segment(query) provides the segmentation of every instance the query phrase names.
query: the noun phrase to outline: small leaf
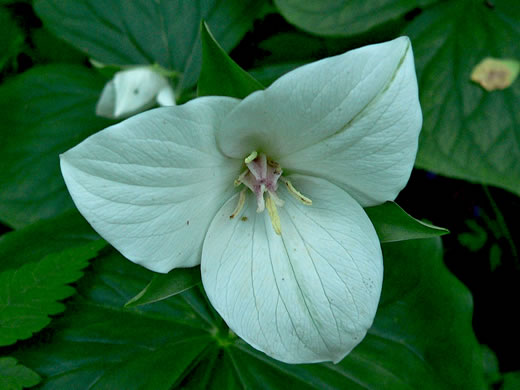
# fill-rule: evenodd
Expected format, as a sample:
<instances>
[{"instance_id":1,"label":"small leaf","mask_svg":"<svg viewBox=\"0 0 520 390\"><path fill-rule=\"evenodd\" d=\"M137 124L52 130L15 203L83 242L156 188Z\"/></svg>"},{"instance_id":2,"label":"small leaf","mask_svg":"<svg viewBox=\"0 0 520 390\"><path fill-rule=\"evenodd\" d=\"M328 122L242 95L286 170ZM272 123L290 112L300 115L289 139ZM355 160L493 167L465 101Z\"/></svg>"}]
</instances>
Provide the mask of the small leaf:
<instances>
[{"instance_id":1,"label":"small leaf","mask_svg":"<svg viewBox=\"0 0 520 390\"><path fill-rule=\"evenodd\" d=\"M17 364L17 360L11 357L0 357L0 389L5 390L21 390L21 389L34 386L39 383L41 379L38 374L23 365Z\"/></svg>"},{"instance_id":2,"label":"small leaf","mask_svg":"<svg viewBox=\"0 0 520 390\"><path fill-rule=\"evenodd\" d=\"M465 221L466 225L472 231L468 232L460 233L457 238L460 244L468 249L473 252L480 250L486 243L488 239L488 234L485 229L478 224L475 220L471 219Z\"/></svg>"},{"instance_id":3,"label":"small leaf","mask_svg":"<svg viewBox=\"0 0 520 390\"><path fill-rule=\"evenodd\" d=\"M446 229L442 228L417 220L405 212L400 206L393 202L387 202L377 206L365 208L365 211L371 220L382 243L433 237L444 235L450 232Z\"/></svg>"},{"instance_id":4,"label":"small leaf","mask_svg":"<svg viewBox=\"0 0 520 390\"><path fill-rule=\"evenodd\" d=\"M201 26L202 54L202 68L198 83L198 96L216 95L243 98L255 91L263 89L264 87L230 58L218 43L210 32L207 24L202 21Z\"/></svg>"},{"instance_id":5,"label":"small leaf","mask_svg":"<svg viewBox=\"0 0 520 390\"><path fill-rule=\"evenodd\" d=\"M75 290L66 284L76 281L83 275L81 270L87 266L90 259L96 256L99 250L106 246L106 241L100 240L80 247L72 248L59 253L48 255L38 262L26 264L16 270L10 270L0 273L0 333L0 346L14 344L17 340L26 339L49 324L50 320L49 316L62 312L65 308L63 304L56 302L74 294Z\"/></svg>"},{"instance_id":6,"label":"small leaf","mask_svg":"<svg viewBox=\"0 0 520 390\"><path fill-rule=\"evenodd\" d=\"M159 301L176 295L201 283L200 266L189 268L178 268L171 271L167 274L156 274L145 288L125 304L125 307L134 307Z\"/></svg>"}]
</instances>

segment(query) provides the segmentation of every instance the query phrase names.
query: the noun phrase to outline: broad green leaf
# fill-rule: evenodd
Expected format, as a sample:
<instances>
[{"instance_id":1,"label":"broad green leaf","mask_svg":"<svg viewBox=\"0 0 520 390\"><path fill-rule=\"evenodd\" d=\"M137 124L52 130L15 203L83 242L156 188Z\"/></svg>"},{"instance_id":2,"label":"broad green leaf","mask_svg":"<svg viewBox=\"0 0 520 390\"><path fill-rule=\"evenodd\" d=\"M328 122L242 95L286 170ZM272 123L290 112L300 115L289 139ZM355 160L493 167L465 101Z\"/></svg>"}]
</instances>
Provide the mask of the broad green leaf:
<instances>
[{"instance_id":1,"label":"broad green leaf","mask_svg":"<svg viewBox=\"0 0 520 390\"><path fill-rule=\"evenodd\" d=\"M22 229L5 234L0 237L0 271L4 271L10 269L16 269L27 263L38 261L48 254L60 252L66 249L84 245L100 238L93 230L83 217L76 210L72 210L57 217L35 223Z\"/></svg>"},{"instance_id":2,"label":"broad green leaf","mask_svg":"<svg viewBox=\"0 0 520 390\"><path fill-rule=\"evenodd\" d=\"M204 21L201 25L202 55L202 68L198 83L198 96L204 96L215 95L242 98L257 90L263 89L264 87L230 58L215 39L209 30L207 25Z\"/></svg>"},{"instance_id":3,"label":"broad green leaf","mask_svg":"<svg viewBox=\"0 0 520 390\"><path fill-rule=\"evenodd\" d=\"M49 316L62 312L66 306L56 301L64 299L72 295L75 290L67 284L77 280L84 274L80 271L87 266L90 259L96 256L99 250L106 246L106 242L100 240L80 247L72 248L59 253L48 255L38 262L25 264L18 269L0 272L0 335L0 346L13 344L18 340L27 339L50 323Z\"/></svg>"},{"instance_id":4,"label":"broad green leaf","mask_svg":"<svg viewBox=\"0 0 520 390\"><path fill-rule=\"evenodd\" d=\"M17 363L16 359L9 357L0 357L0 389L5 390L21 390L21 389L34 386L40 382L41 378L32 370L24 366Z\"/></svg>"},{"instance_id":5,"label":"broad green leaf","mask_svg":"<svg viewBox=\"0 0 520 390\"><path fill-rule=\"evenodd\" d=\"M275 0L275 4L279 8L280 12L289 22L306 31L319 35L344 36L350 36L362 33L387 22L404 16L408 12L415 8L427 6L440 0L373 0L369 1L361 0L325 0L317 1L295 0Z\"/></svg>"},{"instance_id":6,"label":"broad green leaf","mask_svg":"<svg viewBox=\"0 0 520 390\"><path fill-rule=\"evenodd\" d=\"M93 72L78 66L58 65L50 65L34 68L10 80L0 87L0 106L5 113L0 133L0 185L2 193L0 200L0 220L13 227L19 228L43 218L49 218L74 207L61 176L59 165L59 154L74 146L88 136L110 124L107 120L96 117L94 107L104 85L104 80Z\"/></svg>"},{"instance_id":7,"label":"broad green leaf","mask_svg":"<svg viewBox=\"0 0 520 390\"><path fill-rule=\"evenodd\" d=\"M365 208L365 211L373 224L380 240L383 243L440 236L450 232L446 229L442 228L417 220L408 214L398 205L394 202L387 202L377 206Z\"/></svg>"},{"instance_id":8,"label":"broad green leaf","mask_svg":"<svg viewBox=\"0 0 520 390\"><path fill-rule=\"evenodd\" d=\"M63 317L52 322L52 339L16 350L15 357L46 377L42 389L61 389L80 388L91 382L91 389L116 387L125 389L152 388L156 389L187 388L227 389L252 388L279 389L281 384L288 388L368 389L373 390L431 389L484 390L481 349L471 329L472 300L467 290L443 265L440 240L432 239L385 244L385 280L381 302L375 322L365 340L339 364L286 365L273 360L254 350L231 333L212 310L197 287L166 300L143 306L124 308L124 303L144 287L153 274L133 264L114 253L107 253L93 264L93 272L79 282L79 295L68 304L69 308Z\"/></svg>"},{"instance_id":9,"label":"broad green leaf","mask_svg":"<svg viewBox=\"0 0 520 390\"><path fill-rule=\"evenodd\" d=\"M168 1L137 1L117 0L108 1L86 0L69 1L55 0L39 0L34 3L36 11L47 27L57 35L85 52L91 57L103 63L121 65L157 63L166 68L184 73L180 88L193 86L197 79L201 62L200 43L198 26L202 19L207 21L218 41L228 51L236 45L251 26L254 19L262 6L263 0L230 0L223 2L218 0Z\"/></svg>"},{"instance_id":10,"label":"broad green leaf","mask_svg":"<svg viewBox=\"0 0 520 390\"><path fill-rule=\"evenodd\" d=\"M7 11L6 9L0 8L0 71L15 57L21 52L24 41L24 37L20 29Z\"/></svg>"},{"instance_id":11,"label":"broad green leaf","mask_svg":"<svg viewBox=\"0 0 520 390\"><path fill-rule=\"evenodd\" d=\"M135 296L126 303L124 307L133 307L159 301L178 294L195 286L201 283L200 266L189 268L178 268L174 269L167 274L156 274L147 286Z\"/></svg>"},{"instance_id":12,"label":"broad green leaf","mask_svg":"<svg viewBox=\"0 0 520 390\"><path fill-rule=\"evenodd\" d=\"M85 54L61 39L58 38L47 29L43 27L31 31L31 40L35 47L35 53L36 61L40 62L49 63L53 62L60 63L67 63L84 64L86 60Z\"/></svg>"},{"instance_id":13,"label":"broad green leaf","mask_svg":"<svg viewBox=\"0 0 520 390\"><path fill-rule=\"evenodd\" d=\"M487 6L485 1L459 0L444 2L423 12L404 32L411 37L419 79L419 88L424 118L424 123L416 166L448 176L498 186L520 194L520 85L518 81L505 90L489 92L470 80L472 69L485 57L520 59L520 2L513 0L497 0L492 2L493 6Z\"/></svg>"}]
</instances>

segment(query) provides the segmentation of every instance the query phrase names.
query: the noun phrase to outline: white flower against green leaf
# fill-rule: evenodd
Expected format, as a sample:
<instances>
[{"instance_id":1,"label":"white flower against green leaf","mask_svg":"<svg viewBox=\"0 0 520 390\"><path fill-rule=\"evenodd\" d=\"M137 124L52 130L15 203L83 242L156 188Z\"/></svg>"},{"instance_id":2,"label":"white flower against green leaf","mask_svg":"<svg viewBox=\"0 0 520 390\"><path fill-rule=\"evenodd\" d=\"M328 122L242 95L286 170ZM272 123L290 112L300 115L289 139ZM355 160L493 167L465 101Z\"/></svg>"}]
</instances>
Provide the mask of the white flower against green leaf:
<instances>
[{"instance_id":1,"label":"white flower against green leaf","mask_svg":"<svg viewBox=\"0 0 520 390\"><path fill-rule=\"evenodd\" d=\"M105 86L96 107L96 114L100 116L114 119L127 117L146 110L158 104L162 106L170 106L175 105L175 99L174 92L168 81L167 77L161 74L151 66L140 66L116 72L113 78Z\"/></svg>"},{"instance_id":2,"label":"white flower against green leaf","mask_svg":"<svg viewBox=\"0 0 520 390\"><path fill-rule=\"evenodd\" d=\"M226 97L208 97L195 99L184 105L153 110L131 118L94 135L61 156L61 168L68 188L79 210L100 234L130 260L158 272L201 264L203 285L211 302L232 330L254 347L277 359L291 363L329 361L338 362L362 340L374 320L382 285L383 267L380 243L372 225L363 208L394 199L407 182L414 162L422 120L411 46L407 37L365 47L304 66L285 75L264 91L257 91L242 101Z\"/></svg>"}]
</instances>

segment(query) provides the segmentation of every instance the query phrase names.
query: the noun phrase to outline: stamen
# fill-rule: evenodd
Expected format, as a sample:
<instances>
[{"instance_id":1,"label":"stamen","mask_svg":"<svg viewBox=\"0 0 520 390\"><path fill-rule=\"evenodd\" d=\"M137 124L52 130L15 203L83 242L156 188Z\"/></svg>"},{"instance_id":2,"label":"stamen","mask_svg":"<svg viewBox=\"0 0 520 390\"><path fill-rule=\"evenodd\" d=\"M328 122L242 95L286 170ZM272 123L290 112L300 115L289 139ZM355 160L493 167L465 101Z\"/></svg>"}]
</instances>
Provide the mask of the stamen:
<instances>
[{"instance_id":1,"label":"stamen","mask_svg":"<svg viewBox=\"0 0 520 390\"><path fill-rule=\"evenodd\" d=\"M277 211L277 209L276 204L271 195L271 193L269 193L269 195L266 200L266 207L274 230L277 235L281 235L281 225L279 215Z\"/></svg>"},{"instance_id":2,"label":"stamen","mask_svg":"<svg viewBox=\"0 0 520 390\"><path fill-rule=\"evenodd\" d=\"M237 187L243 184L244 179L249 172L249 170L247 169L240 174L238 178L234 180L234 186Z\"/></svg>"},{"instance_id":3,"label":"stamen","mask_svg":"<svg viewBox=\"0 0 520 390\"><path fill-rule=\"evenodd\" d=\"M257 151L253 151L250 155L245 158L245 163L248 164L253 161L253 160L257 158L258 154Z\"/></svg>"},{"instance_id":4,"label":"stamen","mask_svg":"<svg viewBox=\"0 0 520 390\"><path fill-rule=\"evenodd\" d=\"M238 203L232 214L228 217L231 219L235 218L240 212L242 209L245 203L246 197L246 189L243 189L240 193Z\"/></svg>"},{"instance_id":5,"label":"stamen","mask_svg":"<svg viewBox=\"0 0 520 390\"><path fill-rule=\"evenodd\" d=\"M284 178L285 177L280 177L281 180L285 183L288 190L291 195L297 199L302 203L305 205L312 205L312 200L306 197L297 190L295 188L290 181Z\"/></svg>"},{"instance_id":6,"label":"stamen","mask_svg":"<svg viewBox=\"0 0 520 390\"><path fill-rule=\"evenodd\" d=\"M285 203L282 199L278 197L278 196L275 191L268 190L270 196L272 197L275 204L280 207L283 207Z\"/></svg>"},{"instance_id":7,"label":"stamen","mask_svg":"<svg viewBox=\"0 0 520 390\"><path fill-rule=\"evenodd\" d=\"M312 205L312 200L308 198L295 189L291 182L286 179L282 176L283 171L280 165L276 162L268 158L264 153L253 152L243 160L247 167L234 182L235 186L243 185L251 190L256 198L257 208L257 212L260 213L267 209L274 230L276 234L281 235L281 222L277 207L282 207L285 202L277 195L278 185L278 180L282 180L288 189L289 193L305 205ZM231 220L236 217L245 205L246 189L243 189L240 193L238 204L230 217ZM267 192L266 198L263 196Z\"/></svg>"}]
</instances>

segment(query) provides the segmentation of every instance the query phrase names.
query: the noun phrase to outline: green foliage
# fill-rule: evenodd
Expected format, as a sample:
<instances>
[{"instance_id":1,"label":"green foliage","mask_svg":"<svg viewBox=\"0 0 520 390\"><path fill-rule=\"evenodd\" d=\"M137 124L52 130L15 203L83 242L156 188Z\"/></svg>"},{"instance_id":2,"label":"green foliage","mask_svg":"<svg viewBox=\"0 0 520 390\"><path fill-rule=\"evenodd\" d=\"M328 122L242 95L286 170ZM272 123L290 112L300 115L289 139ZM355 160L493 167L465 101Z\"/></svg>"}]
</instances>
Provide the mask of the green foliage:
<instances>
[{"instance_id":1,"label":"green foliage","mask_svg":"<svg viewBox=\"0 0 520 390\"><path fill-rule=\"evenodd\" d=\"M67 315L51 323L54 330L51 340L16 351L15 356L47 377L42 389L69 389L96 382L94 388L142 388L169 389L173 387L198 388L279 388L281 383L298 388L406 389L484 389L481 351L471 329L471 298L465 287L450 274L442 263L442 250L438 239L410 241L385 245L385 282L379 310L373 327L364 341L339 364L287 365L271 359L247 345L226 328L221 319L214 313L199 289L194 288L163 301L127 309L123 304L141 290L152 274L129 262L116 253L107 253L95 262L93 272L80 281L79 297L72 300Z\"/></svg>"},{"instance_id":2,"label":"green foliage","mask_svg":"<svg viewBox=\"0 0 520 390\"><path fill-rule=\"evenodd\" d=\"M47 28L39 28L32 31L31 36L35 51L34 55L37 61L46 63L50 62L82 64L86 61L85 55L80 51L54 35Z\"/></svg>"},{"instance_id":3,"label":"green foliage","mask_svg":"<svg viewBox=\"0 0 520 390\"><path fill-rule=\"evenodd\" d=\"M502 387L499 389L504 390L517 390L520 386L520 371L515 371L517 372L512 372L504 374L504 379Z\"/></svg>"},{"instance_id":4,"label":"green foliage","mask_svg":"<svg viewBox=\"0 0 520 390\"><path fill-rule=\"evenodd\" d=\"M498 186L520 194L520 83L516 82L511 87L501 91L487 92L478 85L470 81L471 70L485 57L491 56L499 58L520 58L520 28L520 2L513 0L498 0L491 2L493 6L486 5L485 1L460 0L441 3L425 11L403 32L411 37L419 78L419 87L424 119L424 123L416 165L444 175Z\"/></svg>"},{"instance_id":5,"label":"green foliage","mask_svg":"<svg viewBox=\"0 0 520 390\"><path fill-rule=\"evenodd\" d=\"M20 29L7 11L0 6L0 71L3 70L6 65L21 52L24 42L24 36Z\"/></svg>"},{"instance_id":6,"label":"green foliage","mask_svg":"<svg viewBox=\"0 0 520 390\"><path fill-rule=\"evenodd\" d=\"M200 266L189 268L182 268L174 269L167 274L156 274L145 288L125 304L125 307L132 307L155 302L171 297L189 289L201 283Z\"/></svg>"},{"instance_id":7,"label":"green foliage","mask_svg":"<svg viewBox=\"0 0 520 390\"><path fill-rule=\"evenodd\" d=\"M66 307L57 301L67 298L74 293L74 289L67 285L79 279L84 274L80 271L87 266L90 259L96 256L99 250L107 244L100 240L81 247L72 248L59 253L48 255L38 262L25 264L18 269L0 272L0 327L2 331L0 335L0 346L13 344L18 340L27 339L50 323L49 316L62 312Z\"/></svg>"},{"instance_id":8,"label":"green foliage","mask_svg":"<svg viewBox=\"0 0 520 390\"><path fill-rule=\"evenodd\" d=\"M417 220L405 212L400 206L393 202L387 202L377 206L366 208L365 210L374 226L381 242L383 243L440 236L450 232L446 229L442 228Z\"/></svg>"},{"instance_id":9,"label":"green foliage","mask_svg":"<svg viewBox=\"0 0 520 390\"><path fill-rule=\"evenodd\" d=\"M482 345L482 350L484 369L484 373L486 382L491 386L497 384L502 379L499 368L499 363L497 358L494 352L490 348L485 345Z\"/></svg>"},{"instance_id":10,"label":"green foliage","mask_svg":"<svg viewBox=\"0 0 520 390\"><path fill-rule=\"evenodd\" d=\"M211 34L206 23L201 23L202 57L202 68L198 83L198 96L205 96L211 95L228 96L239 98L243 98L255 91L263 89L263 86L250 75L237 65L226 53Z\"/></svg>"},{"instance_id":11,"label":"green foliage","mask_svg":"<svg viewBox=\"0 0 520 390\"><path fill-rule=\"evenodd\" d=\"M409 11L415 8L427 6L440 0L373 0L369 1L361 0L325 0L317 1L295 0L275 0L276 5L284 17L291 23L309 32L320 35L343 36L350 36L362 33L387 22L404 16Z\"/></svg>"},{"instance_id":12,"label":"green foliage","mask_svg":"<svg viewBox=\"0 0 520 390\"><path fill-rule=\"evenodd\" d=\"M486 243L488 239L488 235L485 229L478 224L475 220L470 219L465 221L466 225L470 230L469 232L465 232L458 235L458 240L461 245L465 247L474 252L479 250L483 248Z\"/></svg>"},{"instance_id":13,"label":"green foliage","mask_svg":"<svg viewBox=\"0 0 520 390\"><path fill-rule=\"evenodd\" d=\"M0 357L0 389L5 390L20 390L24 388L34 386L40 382L40 377L35 372L24 366L17 363L16 359L9 357Z\"/></svg>"},{"instance_id":14,"label":"green foliage","mask_svg":"<svg viewBox=\"0 0 520 390\"><path fill-rule=\"evenodd\" d=\"M10 269L15 269L27 263L38 261L48 254L62 251L68 248L78 247L100 238L80 214L76 210L72 210L57 217L36 223L19 230L8 233L0 237L0 271L4 271Z\"/></svg>"},{"instance_id":15,"label":"green foliage","mask_svg":"<svg viewBox=\"0 0 520 390\"><path fill-rule=\"evenodd\" d=\"M74 207L61 176L59 165L59 154L74 146L89 135L109 125L111 122L95 116L95 105L105 81L93 72L79 66L63 65L49 65L34 68L11 80L0 87L0 106L8 115L3 117L2 130L0 137L0 186L2 190L0 201L0 220L13 227L19 228L37 220L54 216Z\"/></svg>"},{"instance_id":16,"label":"green foliage","mask_svg":"<svg viewBox=\"0 0 520 390\"><path fill-rule=\"evenodd\" d=\"M124 65L157 63L166 68L183 73L179 86L180 90L195 85L200 68L201 60L199 32L198 27L201 19L205 19L211 27L217 39L225 49L229 50L236 45L250 27L263 2L259 0L234 0L223 2L216 0L205 1L199 0L186 2L174 1L151 1L129 2L125 0L102 2L94 0L62 1L58 0L39 0L34 3L36 11L47 27L57 35L82 50L89 56L102 63Z\"/></svg>"}]
</instances>

